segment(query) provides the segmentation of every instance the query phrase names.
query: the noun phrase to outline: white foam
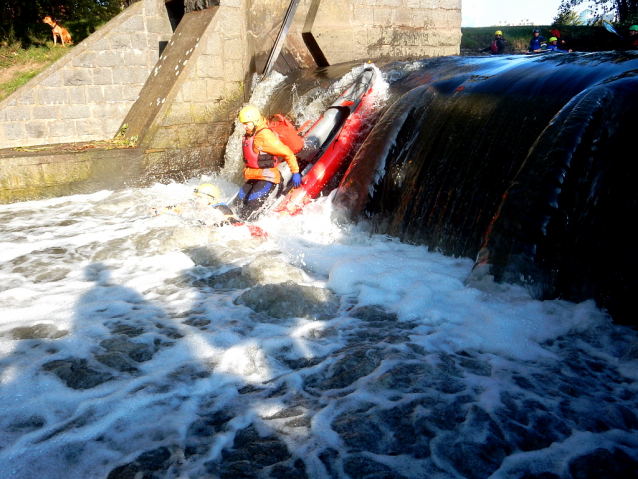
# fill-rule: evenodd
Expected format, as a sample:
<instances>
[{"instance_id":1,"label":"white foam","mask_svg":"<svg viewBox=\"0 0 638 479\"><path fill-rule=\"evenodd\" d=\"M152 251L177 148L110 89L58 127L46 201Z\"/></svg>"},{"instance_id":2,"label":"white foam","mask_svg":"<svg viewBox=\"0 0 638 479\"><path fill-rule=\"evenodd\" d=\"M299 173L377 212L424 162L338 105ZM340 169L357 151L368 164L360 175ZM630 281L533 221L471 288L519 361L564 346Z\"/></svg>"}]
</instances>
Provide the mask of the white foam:
<instances>
[{"instance_id":1,"label":"white foam","mask_svg":"<svg viewBox=\"0 0 638 479\"><path fill-rule=\"evenodd\" d=\"M520 287L495 288L489 293L463 284L473 265L472 259L449 257L381 235L371 235L365 224L341 226L331 222L329 197L313 202L305 215L282 219L264 218L257 223L268 232L267 238L253 239L245 228L219 228L210 244L201 240L210 232L180 216L149 217L148 207L186 203L199 182L215 182L226 199L238 188L227 177L207 176L171 184L0 206L0 344L0 477L106 477L109 471L160 445L183 444L187 426L197 420L202 404L215 411L241 406L241 410L212 441L206 460L219 458L223 448L231 445L236 431L285 407L280 399L251 398L238 392L242 387L268 388L279 381L301 392L306 377L337 362L351 335L367 327L350 313L363 306L378 305L407 325L410 345L432 353L472 353L492 367L491 376L467 375L458 378L468 395L474 391L479 405L488 413L501 407L501 393L522 392L515 375L532 378L540 364L560 364L559 349L550 345L568 334L583 339L582 350L608 364L618 364L617 373L626 384L638 379L636 360L616 349L614 335L636 334L614 326L593 302L535 301ZM341 304L336 317L326 320L276 319L234 303L243 290L217 290L192 283L249 263L258 257L282 259L305 272L304 284L329 288ZM394 391L375 381L399 362L389 359L368 375L357 380L349 393L317 398L322 405L307 427L283 437L290 449L310 455L324 447L345 447L330 423L342 413L372 404L389 408ZM493 477L514 477L516 471L565 460L601 447L638 448L633 431L614 430L600 434L578 433L543 450L510 455ZM89 366L113 374L111 380L90 389L71 389L43 365L71 358L86 360ZM115 338L154 349L153 358L136 363L136 373L119 372L95 361L95 356L107 352L101 342ZM38 324L67 332L58 337L13 338ZM400 456L384 459L408 477L419 477L418 464ZM194 264L192 248L206 247L214 261L210 266ZM562 406L553 398L536 398L548 411L560 418ZM285 361L318 360L317 365L293 370ZM308 467L319 469L318 460L310 458ZM397 352L409 349L405 344L394 344ZM611 394L600 384L600 395ZM122 328L140 328L137 334Z\"/></svg>"}]
</instances>

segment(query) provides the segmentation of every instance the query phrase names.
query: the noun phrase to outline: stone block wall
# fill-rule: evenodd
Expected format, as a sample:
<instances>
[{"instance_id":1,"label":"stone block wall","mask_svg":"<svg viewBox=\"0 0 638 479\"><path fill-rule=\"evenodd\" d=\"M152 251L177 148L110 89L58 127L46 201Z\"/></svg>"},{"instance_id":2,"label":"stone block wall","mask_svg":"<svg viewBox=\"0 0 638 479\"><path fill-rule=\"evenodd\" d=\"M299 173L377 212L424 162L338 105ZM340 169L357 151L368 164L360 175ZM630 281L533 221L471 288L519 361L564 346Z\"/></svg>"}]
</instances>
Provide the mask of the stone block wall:
<instances>
[{"instance_id":1,"label":"stone block wall","mask_svg":"<svg viewBox=\"0 0 638 479\"><path fill-rule=\"evenodd\" d=\"M303 48L302 31L310 32L330 64L359 60L363 61L385 59L405 60L436 56L455 55L459 54L461 35L461 0L301 0L294 21L289 31L283 52L288 54L295 66L306 66L308 62ZM258 0L253 2L250 9L248 42L252 42L252 49L257 69L262 66L277 33L277 29L289 3L287 0Z\"/></svg>"},{"instance_id":2,"label":"stone block wall","mask_svg":"<svg viewBox=\"0 0 638 479\"><path fill-rule=\"evenodd\" d=\"M238 111L248 99L254 72L261 73L290 0L221 0L193 49L188 51L188 63L180 58L182 68L174 68L176 77L162 92L161 108L148 117L150 127L143 129L138 146L125 154L101 153L26 155L10 150L0 153L0 202L10 202L135 184L140 185L160 180L177 180L212 172L223 166L225 148ZM147 81L152 71L158 70L159 42L168 42L166 53L176 41L163 0L143 0L133 5L72 50L69 54L0 103L0 148L106 139L113 137L127 116L145 107L140 100L151 83ZM312 67L314 63L304 43L302 34L310 31L331 64L356 60L403 59L458 54L460 44L461 0L301 0L276 69L287 74L286 68ZM67 164L85 165L69 176ZM183 18L176 29L190 28Z\"/></svg>"},{"instance_id":3,"label":"stone block wall","mask_svg":"<svg viewBox=\"0 0 638 479\"><path fill-rule=\"evenodd\" d=\"M247 53L243 41L246 33L245 24L242 20L243 15L242 8L225 6L222 2L205 35L200 41L200 53L180 88L161 122L160 131L148 147L157 148L198 146L209 142L210 124L219 123L226 124L233 121L236 110L244 100L244 82L248 69ZM186 128L189 134L183 134Z\"/></svg>"},{"instance_id":4,"label":"stone block wall","mask_svg":"<svg viewBox=\"0 0 638 479\"><path fill-rule=\"evenodd\" d=\"M0 148L57 143L109 139L116 133L158 58L160 42L169 40L173 32L163 0L145 0L134 4L75 47L64 57L0 103Z\"/></svg>"},{"instance_id":5,"label":"stone block wall","mask_svg":"<svg viewBox=\"0 0 638 479\"><path fill-rule=\"evenodd\" d=\"M381 58L404 59L413 59L436 56L459 55L461 35L461 0L321 0L312 30L312 34L331 64L355 60L372 60Z\"/></svg>"},{"instance_id":6,"label":"stone block wall","mask_svg":"<svg viewBox=\"0 0 638 479\"><path fill-rule=\"evenodd\" d=\"M198 51L192 57L193 63L182 73L185 77L178 87L176 94L162 116L157 120L150 138L145 138L142 145L145 149L144 155L147 168L154 175L163 175L180 170L194 172L198 170L210 171L211 163L221 166L224 150L237 112L246 99L245 90L246 79L249 78L250 58L246 40L246 2L237 0L222 0L210 24L200 39Z\"/></svg>"}]
</instances>

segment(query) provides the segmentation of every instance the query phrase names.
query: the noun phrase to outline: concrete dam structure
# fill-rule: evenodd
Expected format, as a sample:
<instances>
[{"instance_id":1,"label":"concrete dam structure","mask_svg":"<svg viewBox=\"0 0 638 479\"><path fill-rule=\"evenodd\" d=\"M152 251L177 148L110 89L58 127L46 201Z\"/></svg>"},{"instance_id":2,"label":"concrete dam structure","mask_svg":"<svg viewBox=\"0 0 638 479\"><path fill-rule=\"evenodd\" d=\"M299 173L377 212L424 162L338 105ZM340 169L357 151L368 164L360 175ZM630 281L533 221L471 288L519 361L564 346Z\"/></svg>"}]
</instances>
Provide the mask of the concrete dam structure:
<instances>
[{"instance_id":1,"label":"concrete dam structure","mask_svg":"<svg viewBox=\"0 0 638 479\"><path fill-rule=\"evenodd\" d=\"M247 99L254 74L262 72L289 7L289 0L225 1L144 0L133 4L73 49L67 55L0 103L0 160L3 166L0 178L0 202L5 203L146 184L159 180L178 179L216 170L222 166L224 151L237 111ZM299 1L274 69L284 74L292 70L353 61L398 60L458 54L460 42L461 0L387 0L383 1L305 0ZM119 136L127 140L126 149L94 143Z\"/></svg>"}]
</instances>

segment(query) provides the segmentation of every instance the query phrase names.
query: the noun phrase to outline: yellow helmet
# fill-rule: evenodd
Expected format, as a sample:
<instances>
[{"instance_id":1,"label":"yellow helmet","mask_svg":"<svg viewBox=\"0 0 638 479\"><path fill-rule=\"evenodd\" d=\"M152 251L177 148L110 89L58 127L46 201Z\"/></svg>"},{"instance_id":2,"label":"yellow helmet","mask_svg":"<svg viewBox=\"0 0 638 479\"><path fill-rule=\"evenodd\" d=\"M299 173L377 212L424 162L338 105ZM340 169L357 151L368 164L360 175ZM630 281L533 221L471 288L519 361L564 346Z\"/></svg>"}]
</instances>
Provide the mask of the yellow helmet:
<instances>
[{"instance_id":1,"label":"yellow helmet","mask_svg":"<svg viewBox=\"0 0 638 479\"><path fill-rule=\"evenodd\" d=\"M502 31L498 30L495 32L495 35L501 35L502 37Z\"/></svg>"},{"instance_id":2,"label":"yellow helmet","mask_svg":"<svg viewBox=\"0 0 638 479\"><path fill-rule=\"evenodd\" d=\"M239 120L241 123L245 123L249 122L258 123L261 117L260 111L256 107L249 105L241 109L239 113Z\"/></svg>"},{"instance_id":3,"label":"yellow helmet","mask_svg":"<svg viewBox=\"0 0 638 479\"><path fill-rule=\"evenodd\" d=\"M216 200L219 196L219 192L218 188L214 185L209 183L199 185L194 192L195 196L196 196L211 200Z\"/></svg>"}]
</instances>

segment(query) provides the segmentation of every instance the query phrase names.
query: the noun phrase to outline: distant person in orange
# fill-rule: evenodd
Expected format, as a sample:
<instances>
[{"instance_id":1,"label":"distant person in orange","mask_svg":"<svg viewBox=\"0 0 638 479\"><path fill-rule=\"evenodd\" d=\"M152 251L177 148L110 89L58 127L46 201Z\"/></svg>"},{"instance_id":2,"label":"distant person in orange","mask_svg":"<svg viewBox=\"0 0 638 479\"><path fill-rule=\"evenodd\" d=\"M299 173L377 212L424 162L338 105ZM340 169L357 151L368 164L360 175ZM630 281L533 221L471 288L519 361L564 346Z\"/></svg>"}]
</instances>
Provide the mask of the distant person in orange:
<instances>
[{"instance_id":1,"label":"distant person in orange","mask_svg":"<svg viewBox=\"0 0 638 479\"><path fill-rule=\"evenodd\" d=\"M629 35L627 39L626 48L627 49L638 49L638 25L632 25L629 29Z\"/></svg>"},{"instance_id":2,"label":"distant person in orange","mask_svg":"<svg viewBox=\"0 0 638 479\"><path fill-rule=\"evenodd\" d=\"M245 163L244 174L246 182L239 192L237 198L233 204L241 218L245 220L252 219L258 214L259 210L271 194L275 194L282 180L277 166L281 158L287 162L293 175L291 181L295 188L301 186L301 178L297 161L293 152L269 129L267 121L256 107L250 105L243 108L239 113L239 121L244 125L245 133L243 140L243 158Z\"/></svg>"}]
</instances>

